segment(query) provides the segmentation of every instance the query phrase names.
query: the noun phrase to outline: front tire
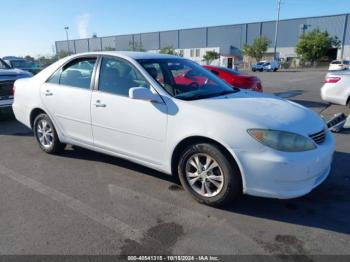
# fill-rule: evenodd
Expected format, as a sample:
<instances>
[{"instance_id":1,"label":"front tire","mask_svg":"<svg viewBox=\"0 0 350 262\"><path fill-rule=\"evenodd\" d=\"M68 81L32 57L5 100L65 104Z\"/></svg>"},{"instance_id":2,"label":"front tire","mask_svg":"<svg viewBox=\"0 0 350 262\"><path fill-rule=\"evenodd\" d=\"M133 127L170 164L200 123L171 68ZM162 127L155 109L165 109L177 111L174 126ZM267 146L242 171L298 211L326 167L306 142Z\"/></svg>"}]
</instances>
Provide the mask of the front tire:
<instances>
[{"instance_id":1,"label":"front tire","mask_svg":"<svg viewBox=\"0 0 350 262\"><path fill-rule=\"evenodd\" d=\"M57 132L51 120L48 115L43 113L39 115L35 118L33 127L34 135L41 149L45 152L49 154L57 154L63 151L65 145L60 142L58 137Z\"/></svg>"},{"instance_id":2,"label":"front tire","mask_svg":"<svg viewBox=\"0 0 350 262\"><path fill-rule=\"evenodd\" d=\"M222 151L214 144L201 143L199 144L191 145L184 150L178 162L178 170L180 181L183 186L198 202L212 206L221 206L232 201L241 194L241 179L238 168L236 167L235 163L231 163Z\"/></svg>"}]
</instances>

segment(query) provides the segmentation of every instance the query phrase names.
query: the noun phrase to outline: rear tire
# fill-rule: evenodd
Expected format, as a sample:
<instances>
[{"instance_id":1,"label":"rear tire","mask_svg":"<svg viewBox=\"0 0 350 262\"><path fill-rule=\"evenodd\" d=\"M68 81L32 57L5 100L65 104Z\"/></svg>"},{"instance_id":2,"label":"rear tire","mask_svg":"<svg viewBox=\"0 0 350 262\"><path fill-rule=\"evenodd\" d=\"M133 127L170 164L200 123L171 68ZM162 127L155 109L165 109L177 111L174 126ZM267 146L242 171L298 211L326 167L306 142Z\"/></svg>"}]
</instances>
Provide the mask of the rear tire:
<instances>
[{"instance_id":1,"label":"rear tire","mask_svg":"<svg viewBox=\"0 0 350 262\"><path fill-rule=\"evenodd\" d=\"M48 115L43 113L44 114L40 114L35 118L33 127L34 135L38 143L40 148L45 152L49 154L57 154L63 151L66 145L60 142L58 137L57 132L51 120Z\"/></svg>"},{"instance_id":2,"label":"rear tire","mask_svg":"<svg viewBox=\"0 0 350 262\"><path fill-rule=\"evenodd\" d=\"M242 185L239 171L235 163L231 163L219 147L213 144L203 143L190 145L183 151L178 163L178 173L182 185L191 195L194 199L201 203L212 206L222 206L236 199L242 193L241 185Z\"/></svg>"}]
</instances>

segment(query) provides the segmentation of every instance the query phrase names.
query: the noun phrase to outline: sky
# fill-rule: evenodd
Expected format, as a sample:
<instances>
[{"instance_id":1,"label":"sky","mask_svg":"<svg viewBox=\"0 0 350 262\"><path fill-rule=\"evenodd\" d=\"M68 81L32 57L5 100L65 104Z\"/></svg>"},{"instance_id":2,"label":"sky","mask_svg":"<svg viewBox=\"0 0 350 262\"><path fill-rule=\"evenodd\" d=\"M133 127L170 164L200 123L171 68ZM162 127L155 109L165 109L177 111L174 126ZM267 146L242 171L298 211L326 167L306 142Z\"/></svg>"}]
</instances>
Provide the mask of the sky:
<instances>
[{"instance_id":1,"label":"sky","mask_svg":"<svg viewBox=\"0 0 350 262\"><path fill-rule=\"evenodd\" d=\"M55 40L66 40L64 27L69 25L69 38L74 39L91 37L94 32L99 36L105 36L134 33L151 32L157 31L217 25L264 21L265 20L276 20L276 0L133 0L5 0L0 0L1 13L0 40L0 57L11 55L23 56L28 55L36 56L53 54ZM350 13L350 0L282 0L281 11L281 19L335 14Z\"/></svg>"}]
</instances>

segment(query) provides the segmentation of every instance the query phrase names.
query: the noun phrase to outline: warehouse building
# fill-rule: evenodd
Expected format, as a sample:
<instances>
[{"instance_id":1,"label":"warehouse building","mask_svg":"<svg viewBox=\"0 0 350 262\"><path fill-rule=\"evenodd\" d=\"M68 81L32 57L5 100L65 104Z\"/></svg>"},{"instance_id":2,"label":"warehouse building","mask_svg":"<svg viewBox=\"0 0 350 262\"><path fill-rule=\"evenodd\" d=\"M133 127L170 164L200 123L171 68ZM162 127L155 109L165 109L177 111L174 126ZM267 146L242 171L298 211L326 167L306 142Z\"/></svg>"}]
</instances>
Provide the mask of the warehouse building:
<instances>
[{"instance_id":1,"label":"warehouse building","mask_svg":"<svg viewBox=\"0 0 350 262\"><path fill-rule=\"evenodd\" d=\"M261 22L207 27L174 30L103 37L95 37L87 39L81 39L65 41L57 41L55 44L57 53L63 52L76 53L91 51L118 50L132 50L136 47L141 47L145 50L155 52L164 47L171 46L182 56L203 63L203 55L209 50L214 50L220 54L220 58L214 63L230 67L243 59L241 51L245 43L251 44L256 37L263 36L267 37L271 42L268 50L266 56L273 56L273 50L276 21L265 21ZM339 49L332 52L334 59L350 59L350 23L349 14L342 14L337 15L280 20L277 44L277 56L282 59L287 60L296 57L295 47L301 34L308 31L318 28L322 31L326 31L332 36L336 36L341 41L341 45Z\"/></svg>"}]
</instances>

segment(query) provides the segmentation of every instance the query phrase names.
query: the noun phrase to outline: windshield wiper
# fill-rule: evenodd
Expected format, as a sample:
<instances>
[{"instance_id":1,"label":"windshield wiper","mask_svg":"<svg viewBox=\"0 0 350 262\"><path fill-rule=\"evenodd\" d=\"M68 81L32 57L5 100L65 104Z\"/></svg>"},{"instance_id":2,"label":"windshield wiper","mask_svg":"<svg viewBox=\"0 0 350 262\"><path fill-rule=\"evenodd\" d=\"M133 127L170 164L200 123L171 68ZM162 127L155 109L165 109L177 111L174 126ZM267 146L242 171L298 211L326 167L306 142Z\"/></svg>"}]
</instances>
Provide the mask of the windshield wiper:
<instances>
[{"instance_id":1,"label":"windshield wiper","mask_svg":"<svg viewBox=\"0 0 350 262\"><path fill-rule=\"evenodd\" d=\"M186 97L176 97L185 100L195 100L208 98L221 96L238 92L240 90L233 89L235 90L227 90L217 93L216 93L198 94Z\"/></svg>"},{"instance_id":2,"label":"windshield wiper","mask_svg":"<svg viewBox=\"0 0 350 262\"><path fill-rule=\"evenodd\" d=\"M225 95L235 93L239 91L239 88L238 90L236 89L232 90L228 90L217 93L212 94L211 98L212 97L216 97Z\"/></svg>"}]
</instances>

